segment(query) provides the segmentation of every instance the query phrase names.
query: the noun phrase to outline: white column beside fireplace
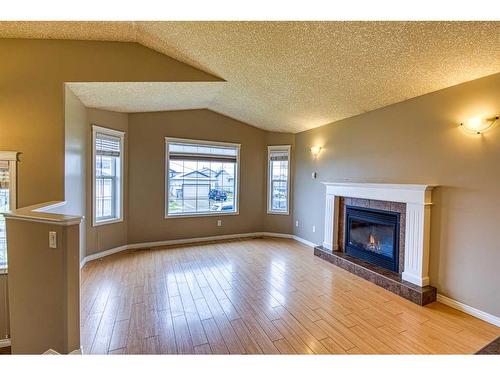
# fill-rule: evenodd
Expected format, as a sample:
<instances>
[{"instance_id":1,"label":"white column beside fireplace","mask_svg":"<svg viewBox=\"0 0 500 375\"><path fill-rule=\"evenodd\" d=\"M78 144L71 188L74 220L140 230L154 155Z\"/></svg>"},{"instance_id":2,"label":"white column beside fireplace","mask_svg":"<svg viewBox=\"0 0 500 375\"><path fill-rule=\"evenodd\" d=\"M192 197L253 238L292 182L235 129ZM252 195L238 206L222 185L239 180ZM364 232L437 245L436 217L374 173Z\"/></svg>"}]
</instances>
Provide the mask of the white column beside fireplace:
<instances>
[{"instance_id":1,"label":"white column beside fireplace","mask_svg":"<svg viewBox=\"0 0 500 375\"><path fill-rule=\"evenodd\" d=\"M395 184L373 183L325 183L326 189L325 226L323 247L332 250L338 250L338 233L339 197L361 198L366 199L406 203L406 209L404 270L402 274L402 279L414 284L421 286L429 285L429 275L428 277L430 242L430 218L431 192L435 185Z\"/></svg>"}]
</instances>

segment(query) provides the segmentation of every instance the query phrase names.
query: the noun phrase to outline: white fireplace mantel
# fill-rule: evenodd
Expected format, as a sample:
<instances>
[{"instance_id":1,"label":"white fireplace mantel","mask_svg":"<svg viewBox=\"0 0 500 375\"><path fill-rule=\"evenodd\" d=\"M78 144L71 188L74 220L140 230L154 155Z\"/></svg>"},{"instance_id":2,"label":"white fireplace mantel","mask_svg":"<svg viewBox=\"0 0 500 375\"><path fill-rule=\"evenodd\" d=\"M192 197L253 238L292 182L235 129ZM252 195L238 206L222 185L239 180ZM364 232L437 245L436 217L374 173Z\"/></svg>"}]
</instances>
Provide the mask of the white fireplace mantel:
<instances>
[{"instance_id":1,"label":"white fireplace mantel","mask_svg":"<svg viewBox=\"0 0 500 375\"><path fill-rule=\"evenodd\" d=\"M429 285L428 269L429 265L430 230L430 218L431 192L435 185L368 183L334 183L322 182L326 187L325 226L323 247L332 250L338 250L338 235L339 197L348 197L406 203L405 245L404 268L402 274L402 279L420 286Z\"/></svg>"}]
</instances>

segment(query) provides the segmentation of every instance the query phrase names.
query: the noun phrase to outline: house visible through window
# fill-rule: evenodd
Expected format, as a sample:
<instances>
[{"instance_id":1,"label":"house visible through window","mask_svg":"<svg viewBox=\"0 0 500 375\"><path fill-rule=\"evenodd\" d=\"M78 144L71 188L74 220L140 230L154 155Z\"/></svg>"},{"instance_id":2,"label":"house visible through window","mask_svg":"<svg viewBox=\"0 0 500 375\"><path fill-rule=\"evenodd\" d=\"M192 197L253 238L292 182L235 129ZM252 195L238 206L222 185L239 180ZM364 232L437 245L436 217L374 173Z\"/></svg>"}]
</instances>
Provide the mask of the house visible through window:
<instances>
[{"instance_id":1,"label":"house visible through window","mask_svg":"<svg viewBox=\"0 0 500 375\"><path fill-rule=\"evenodd\" d=\"M287 146L268 146L268 213L287 214L289 213L289 196L290 146L286 145Z\"/></svg>"},{"instance_id":2,"label":"house visible through window","mask_svg":"<svg viewBox=\"0 0 500 375\"><path fill-rule=\"evenodd\" d=\"M233 214L238 212L238 179L239 145L215 142L196 141L166 138L167 169L166 214L169 217L175 216Z\"/></svg>"},{"instance_id":3,"label":"house visible through window","mask_svg":"<svg viewBox=\"0 0 500 375\"><path fill-rule=\"evenodd\" d=\"M93 133L94 166L93 191L93 224L96 225L120 221L122 220L123 170L123 147L124 133L114 130L93 126Z\"/></svg>"}]
</instances>

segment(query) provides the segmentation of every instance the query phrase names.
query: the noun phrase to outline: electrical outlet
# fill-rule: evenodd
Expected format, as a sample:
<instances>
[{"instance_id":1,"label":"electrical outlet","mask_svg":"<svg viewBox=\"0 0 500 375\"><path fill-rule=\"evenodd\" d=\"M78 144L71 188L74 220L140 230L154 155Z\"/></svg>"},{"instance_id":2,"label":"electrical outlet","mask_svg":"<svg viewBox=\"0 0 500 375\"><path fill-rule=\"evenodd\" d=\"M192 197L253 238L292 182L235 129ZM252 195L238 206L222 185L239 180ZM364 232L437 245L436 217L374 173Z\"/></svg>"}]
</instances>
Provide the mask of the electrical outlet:
<instances>
[{"instance_id":1,"label":"electrical outlet","mask_svg":"<svg viewBox=\"0 0 500 375\"><path fill-rule=\"evenodd\" d=\"M54 231L49 231L49 248L57 248L57 233Z\"/></svg>"},{"instance_id":2,"label":"electrical outlet","mask_svg":"<svg viewBox=\"0 0 500 375\"><path fill-rule=\"evenodd\" d=\"M315 232L316 228L314 225L312 228L312 232Z\"/></svg>"},{"instance_id":3,"label":"electrical outlet","mask_svg":"<svg viewBox=\"0 0 500 375\"><path fill-rule=\"evenodd\" d=\"M217 226L220 227L222 226L222 220L217 220Z\"/></svg>"},{"instance_id":4,"label":"electrical outlet","mask_svg":"<svg viewBox=\"0 0 500 375\"><path fill-rule=\"evenodd\" d=\"M299 225L299 221L298 220L295 222L295 226L298 227Z\"/></svg>"}]
</instances>

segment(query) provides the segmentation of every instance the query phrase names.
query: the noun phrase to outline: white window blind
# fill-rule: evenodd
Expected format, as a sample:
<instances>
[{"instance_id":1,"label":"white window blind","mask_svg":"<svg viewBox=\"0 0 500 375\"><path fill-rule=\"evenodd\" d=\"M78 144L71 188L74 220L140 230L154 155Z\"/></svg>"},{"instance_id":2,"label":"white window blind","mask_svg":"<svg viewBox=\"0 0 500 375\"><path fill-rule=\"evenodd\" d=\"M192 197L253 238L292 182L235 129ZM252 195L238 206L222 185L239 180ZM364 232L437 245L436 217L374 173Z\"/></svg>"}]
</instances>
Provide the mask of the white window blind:
<instances>
[{"instance_id":1,"label":"white window blind","mask_svg":"<svg viewBox=\"0 0 500 375\"><path fill-rule=\"evenodd\" d=\"M289 158L288 151L278 150L271 150L270 153L270 160L273 161L288 161L288 156Z\"/></svg>"},{"instance_id":2,"label":"white window blind","mask_svg":"<svg viewBox=\"0 0 500 375\"><path fill-rule=\"evenodd\" d=\"M268 146L268 213L287 214L289 213L289 191L290 151L290 146L286 145L287 146Z\"/></svg>"},{"instance_id":3,"label":"white window blind","mask_svg":"<svg viewBox=\"0 0 500 375\"><path fill-rule=\"evenodd\" d=\"M98 132L96 136L96 155L115 157L120 157L121 151L121 137L112 136L104 134Z\"/></svg>"},{"instance_id":4,"label":"white window blind","mask_svg":"<svg viewBox=\"0 0 500 375\"><path fill-rule=\"evenodd\" d=\"M123 145L124 133L114 130L94 126L94 186L93 209L93 221L95 225L119 221L122 219L122 191Z\"/></svg>"},{"instance_id":5,"label":"white window blind","mask_svg":"<svg viewBox=\"0 0 500 375\"><path fill-rule=\"evenodd\" d=\"M236 213L238 205L238 193L237 195L239 145L216 142L197 141L166 138L167 158L166 162L167 168L167 198L166 217Z\"/></svg>"}]
</instances>

